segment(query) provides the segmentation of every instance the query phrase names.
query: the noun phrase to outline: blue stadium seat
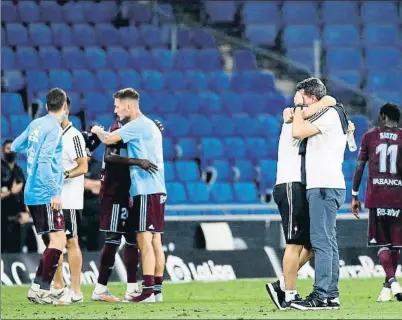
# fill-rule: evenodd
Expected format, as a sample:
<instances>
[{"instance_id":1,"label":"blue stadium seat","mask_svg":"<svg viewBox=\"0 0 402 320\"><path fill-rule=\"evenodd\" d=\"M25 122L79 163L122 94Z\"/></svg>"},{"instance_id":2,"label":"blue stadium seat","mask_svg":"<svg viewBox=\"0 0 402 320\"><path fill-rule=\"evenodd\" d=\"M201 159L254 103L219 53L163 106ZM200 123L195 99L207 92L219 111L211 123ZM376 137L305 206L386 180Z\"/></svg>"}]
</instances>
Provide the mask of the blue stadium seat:
<instances>
[{"instance_id":1,"label":"blue stadium seat","mask_svg":"<svg viewBox=\"0 0 402 320\"><path fill-rule=\"evenodd\" d=\"M151 11L149 4L142 4L133 2L128 4L128 16L133 19L135 23L150 23L152 18Z\"/></svg>"},{"instance_id":2,"label":"blue stadium seat","mask_svg":"<svg viewBox=\"0 0 402 320\"><path fill-rule=\"evenodd\" d=\"M275 185L276 171L276 161L272 160L261 160L260 163L261 188L264 190L265 189L273 189L274 185Z\"/></svg>"},{"instance_id":3,"label":"blue stadium seat","mask_svg":"<svg viewBox=\"0 0 402 320\"><path fill-rule=\"evenodd\" d=\"M39 3L40 13L40 21L47 22L54 22L56 23L63 20L62 9L62 8L57 2L49 1L42 1Z\"/></svg>"},{"instance_id":4,"label":"blue stadium seat","mask_svg":"<svg viewBox=\"0 0 402 320\"><path fill-rule=\"evenodd\" d=\"M22 22L28 23L32 23L40 21L40 14L38 5L33 1L20 1L17 5L17 10L20 18Z\"/></svg>"},{"instance_id":5,"label":"blue stadium seat","mask_svg":"<svg viewBox=\"0 0 402 320\"><path fill-rule=\"evenodd\" d=\"M175 163L175 167L177 176L180 181L198 181L200 178L200 173L197 165L195 161L176 161Z\"/></svg>"},{"instance_id":6,"label":"blue stadium seat","mask_svg":"<svg viewBox=\"0 0 402 320\"><path fill-rule=\"evenodd\" d=\"M256 82L255 79L257 77L258 71L243 71L241 72L236 72L232 74L231 89L236 92L240 93L244 92L253 91L253 84Z\"/></svg>"},{"instance_id":7,"label":"blue stadium seat","mask_svg":"<svg viewBox=\"0 0 402 320\"><path fill-rule=\"evenodd\" d=\"M169 200L167 201L171 204L181 204L186 202L187 200L187 196L183 184L176 182L170 182L166 183L167 194L169 195Z\"/></svg>"},{"instance_id":8,"label":"blue stadium seat","mask_svg":"<svg viewBox=\"0 0 402 320\"><path fill-rule=\"evenodd\" d=\"M352 179L356 164L356 160L346 160L343 162L342 169L345 179L346 180L348 181Z\"/></svg>"},{"instance_id":9,"label":"blue stadium seat","mask_svg":"<svg viewBox=\"0 0 402 320\"><path fill-rule=\"evenodd\" d=\"M175 181L176 179L176 173L175 171L173 162L169 161L165 161L164 164L164 170L165 178L166 182Z\"/></svg>"},{"instance_id":10,"label":"blue stadium seat","mask_svg":"<svg viewBox=\"0 0 402 320\"><path fill-rule=\"evenodd\" d=\"M360 20L357 2L355 1L341 1L326 1L322 2L322 10L321 8L322 16L322 20L327 24L358 24ZM348 13L346 14L340 14L342 13Z\"/></svg>"},{"instance_id":11,"label":"blue stadium seat","mask_svg":"<svg viewBox=\"0 0 402 320\"><path fill-rule=\"evenodd\" d=\"M322 37L324 46L328 48L331 47L360 47L360 37L359 32L356 26L352 25L335 25L329 24L324 27L324 29Z\"/></svg>"},{"instance_id":12,"label":"blue stadium seat","mask_svg":"<svg viewBox=\"0 0 402 320\"><path fill-rule=\"evenodd\" d=\"M291 25L284 28L283 36L282 40L285 47L294 49L296 47L306 47L310 46L313 51L313 47L314 41L320 39L320 32L318 27L314 25Z\"/></svg>"},{"instance_id":13,"label":"blue stadium seat","mask_svg":"<svg viewBox=\"0 0 402 320\"><path fill-rule=\"evenodd\" d=\"M15 4L10 1L1 1L1 21L8 24L9 23L17 22L20 21L19 15L18 15L16 6L15 5Z\"/></svg>"},{"instance_id":14,"label":"blue stadium seat","mask_svg":"<svg viewBox=\"0 0 402 320\"><path fill-rule=\"evenodd\" d=\"M227 91L230 89L231 83L231 76L229 73L222 71L217 71L213 72L210 72L206 74L206 76L208 84L208 88L213 91L218 93Z\"/></svg>"},{"instance_id":15,"label":"blue stadium seat","mask_svg":"<svg viewBox=\"0 0 402 320\"><path fill-rule=\"evenodd\" d=\"M5 92L1 94L1 99L2 111L3 115L17 114L21 114L24 113L24 109L22 99L20 94L14 93L7 93Z\"/></svg>"},{"instance_id":16,"label":"blue stadium seat","mask_svg":"<svg viewBox=\"0 0 402 320\"><path fill-rule=\"evenodd\" d=\"M208 18L208 22L215 23L226 22L230 22L234 21L235 15L237 9L237 5L235 1L205 1L204 4L205 11Z\"/></svg>"},{"instance_id":17,"label":"blue stadium seat","mask_svg":"<svg viewBox=\"0 0 402 320\"><path fill-rule=\"evenodd\" d=\"M116 16L118 12L116 2L112 1L106 1L104 2L95 3L93 2L84 8L85 19L90 22L95 23L107 23L112 21Z\"/></svg>"},{"instance_id":18,"label":"blue stadium seat","mask_svg":"<svg viewBox=\"0 0 402 320\"><path fill-rule=\"evenodd\" d=\"M202 160L206 161L210 160L221 159L226 157L224 150L223 145L221 140L217 138L202 138L201 141L201 156Z\"/></svg>"},{"instance_id":19,"label":"blue stadium seat","mask_svg":"<svg viewBox=\"0 0 402 320\"><path fill-rule=\"evenodd\" d=\"M115 69L119 69L128 68L129 66L129 61L130 57L128 51L127 51L122 47L112 46L114 47L108 47L106 50L107 61L107 65Z\"/></svg>"},{"instance_id":20,"label":"blue stadium seat","mask_svg":"<svg viewBox=\"0 0 402 320\"><path fill-rule=\"evenodd\" d=\"M275 43L278 32L277 26L273 24L247 24L245 30L245 35L252 45L259 46L267 46L271 47L275 45Z\"/></svg>"},{"instance_id":21,"label":"blue stadium seat","mask_svg":"<svg viewBox=\"0 0 402 320\"><path fill-rule=\"evenodd\" d=\"M143 71L141 74L141 88L142 88L147 91L152 92L156 92L162 90L164 87L164 79L161 74L161 73L154 71Z\"/></svg>"},{"instance_id":22,"label":"blue stadium seat","mask_svg":"<svg viewBox=\"0 0 402 320\"><path fill-rule=\"evenodd\" d=\"M109 116L114 117L111 115L112 103L112 99L102 94L98 93L88 93L84 95L84 104L85 104L84 108L87 114L88 113L92 115L95 114L109 113L104 116Z\"/></svg>"},{"instance_id":23,"label":"blue stadium seat","mask_svg":"<svg viewBox=\"0 0 402 320\"><path fill-rule=\"evenodd\" d=\"M42 91L48 90L49 88L48 74L44 71L35 70L35 71L31 70L27 71L26 75L27 85L29 92Z\"/></svg>"},{"instance_id":24,"label":"blue stadium seat","mask_svg":"<svg viewBox=\"0 0 402 320\"><path fill-rule=\"evenodd\" d=\"M269 147L267 144L266 139L254 137L255 138L246 138L245 140L246 144L246 148L249 159L256 160L265 159L269 157L269 155L268 151Z\"/></svg>"},{"instance_id":25,"label":"blue stadium seat","mask_svg":"<svg viewBox=\"0 0 402 320\"><path fill-rule=\"evenodd\" d=\"M21 134L27 127L31 121L32 119L25 113L21 114L13 114L9 116L10 124L10 128L12 132L12 135L15 137Z\"/></svg>"},{"instance_id":26,"label":"blue stadium seat","mask_svg":"<svg viewBox=\"0 0 402 320\"><path fill-rule=\"evenodd\" d=\"M194 28L193 31L193 35L192 40L195 45L199 48L212 48L216 47L215 39L210 33L205 30L201 28Z\"/></svg>"},{"instance_id":27,"label":"blue stadium seat","mask_svg":"<svg viewBox=\"0 0 402 320\"><path fill-rule=\"evenodd\" d=\"M212 201L216 203L232 203L234 199L233 198L233 190L231 184L223 182L218 182L213 184L210 190L210 196Z\"/></svg>"},{"instance_id":28,"label":"blue stadium seat","mask_svg":"<svg viewBox=\"0 0 402 320\"><path fill-rule=\"evenodd\" d=\"M212 71L221 70L222 66L220 54L219 50L217 49L209 48L211 49L200 49L198 55L196 59L196 64L198 69L205 71Z\"/></svg>"},{"instance_id":29,"label":"blue stadium seat","mask_svg":"<svg viewBox=\"0 0 402 320\"><path fill-rule=\"evenodd\" d=\"M189 48L185 48L180 50L176 53L176 63L175 65L177 69L182 70L187 70L196 69L196 63L198 52L198 50L193 49Z\"/></svg>"},{"instance_id":30,"label":"blue stadium seat","mask_svg":"<svg viewBox=\"0 0 402 320\"><path fill-rule=\"evenodd\" d=\"M54 47L40 47L39 50L39 54L40 66L44 69L48 70L49 69L57 69L63 67L62 58L60 54L60 51L58 50Z\"/></svg>"},{"instance_id":31,"label":"blue stadium seat","mask_svg":"<svg viewBox=\"0 0 402 320\"><path fill-rule=\"evenodd\" d=\"M174 66L174 61L175 57L173 52L169 50L165 49L156 49L152 51L153 64L156 68L157 69L161 71L166 71L171 70Z\"/></svg>"},{"instance_id":32,"label":"blue stadium seat","mask_svg":"<svg viewBox=\"0 0 402 320\"><path fill-rule=\"evenodd\" d=\"M141 47L143 46L142 42L140 38L140 34L137 28L133 26L128 26L130 27L122 27L118 29L118 31L120 35L120 39L121 45L125 46L126 47L136 47L140 45Z\"/></svg>"},{"instance_id":33,"label":"blue stadium seat","mask_svg":"<svg viewBox=\"0 0 402 320\"><path fill-rule=\"evenodd\" d=\"M5 27L6 27L7 38L8 42L9 45L14 46L27 45L29 42L28 34L27 30L22 24L16 23L7 23Z\"/></svg>"},{"instance_id":34,"label":"blue stadium seat","mask_svg":"<svg viewBox=\"0 0 402 320\"><path fill-rule=\"evenodd\" d=\"M252 91L260 93L275 92L276 92L275 80L274 75L272 72L264 71L259 71L261 72L253 73L252 80Z\"/></svg>"},{"instance_id":35,"label":"blue stadium seat","mask_svg":"<svg viewBox=\"0 0 402 320\"><path fill-rule=\"evenodd\" d=\"M372 47L366 49L366 65L367 69L371 70L382 69L391 69L400 66L402 62L401 57L401 52L399 49L392 47Z\"/></svg>"},{"instance_id":36,"label":"blue stadium seat","mask_svg":"<svg viewBox=\"0 0 402 320\"><path fill-rule=\"evenodd\" d=\"M252 164L251 161L247 160L236 160L235 165L234 163L235 179L238 181L253 181L255 177L254 169Z\"/></svg>"},{"instance_id":37,"label":"blue stadium seat","mask_svg":"<svg viewBox=\"0 0 402 320\"><path fill-rule=\"evenodd\" d=\"M270 92L263 95L266 102L265 108L265 112L267 112L274 115L280 114L283 110L284 106L286 106L286 101L285 97L282 93L278 92ZM292 103L293 105L293 101L292 99Z\"/></svg>"},{"instance_id":38,"label":"blue stadium seat","mask_svg":"<svg viewBox=\"0 0 402 320\"><path fill-rule=\"evenodd\" d=\"M189 122L189 131L193 136L197 137L201 137L210 136L212 133L212 126L211 122L208 118L207 116L198 114L191 114L187 116L187 118Z\"/></svg>"},{"instance_id":39,"label":"blue stadium seat","mask_svg":"<svg viewBox=\"0 0 402 320\"><path fill-rule=\"evenodd\" d=\"M400 71L398 70L384 71L386 70L375 70L377 71L372 71L368 73L367 78L366 90L373 91L383 90L394 91L398 91L402 90L402 76Z\"/></svg>"},{"instance_id":40,"label":"blue stadium seat","mask_svg":"<svg viewBox=\"0 0 402 320\"><path fill-rule=\"evenodd\" d=\"M42 23L30 23L28 27L29 36L32 44L35 46L44 46L51 45L52 41L51 32L49 27Z\"/></svg>"},{"instance_id":41,"label":"blue stadium seat","mask_svg":"<svg viewBox=\"0 0 402 320\"><path fill-rule=\"evenodd\" d=\"M152 57L149 51L144 49L130 49L130 63L131 67L138 71L141 70L150 70L154 69L153 64Z\"/></svg>"},{"instance_id":42,"label":"blue stadium seat","mask_svg":"<svg viewBox=\"0 0 402 320\"><path fill-rule=\"evenodd\" d=\"M223 110L227 113L240 113L244 111L243 109L242 100L240 94L233 92L230 92L226 93L222 93L220 97L222 105Z\"/></svg>"},{"instance_id":43,"label":"blue stadium seat","mask_svg":"<svg viewBox=\"0 0 402 320\"><path fill-rule=\"evenodd\" d=\"M100 23L95 25L95 31L97 42L98 45L103 46L108 46L119 45L122 43L121 38L121 33L111 24L104 23Z\"/></svg>"},{"instance_id":44,"label":"blue stadium seat","mask_svg":"<svg viewBox=\"0 0 402 320\"><path fill-rule=\"evenodd\" d=\"M248 182L236 182L238 183L234 183L233 187L236 201L242 203L255 203L259 202L258 198L257 189L254 183Z\"/></svg>"},{"instance_id":45,"label":"blue stadium seat","mask_svg":"<svg viewBox=\"0 0 402 320\"><path fill-rule=\"evenodd\" d=\"M87 24L73 24L72 31L73 40L76 45L81 46L92 46L97 45L97 41L95 31L93 27L91 25Z\"/></svg>"},{"instance_id":46,"label":"blue stadium seat","mask_svg":"<svg viewBox=\"0 0 402 320\"><path fill-rule=\"evenodd\" d=\"M188 135L189 131L189 120L184 117L180 115L175 114L171 114L166 116L166 118L165 133L170 135L172 137L184 137Z\"/></svg>"},{"instance_id":47,"label":"blue stadium seat","mask_svg":"<svg viewBox=\"0 0 402 320\"><path fill-rule=\"evenodd\" d=\"M70 46L75 45L72 34L71 27L64 23L55 23L51 24L52 37L53 45L58 46ZM69 4L71 3L67 3L63 8Z\"/></svg>"},{"instance_id":48,"label":"blue stadium seat","mask_svg":"<svg viewBox=\"0 0 402 320\"><path fill-rule=\"evenodd\" d=\"M123 87L129 87L138 88L140 85L140 77L137 72L131 70L131 69L128 69L124 70L118 70L119 82L122 88Z\"/></svg>"},{"instance_id":49,"label":"blue stadium seat","mask_svg":"<svg viewBox=\"0 0 402 320\"><path fill-rule=\"evenodd\" d=\"M100 114L95 117L95 123L97 123L106 128L110 128L110 127L113 123L115 121L115 117L113 115L109 114Z\"/></svg>"},{"instance_id":50,"label":"blue stadium seat","mask_svg":"<svg viewBox=\"0 0 402 320\"><path fill-rule=\"evenodd\" d=\"M195 140L192 138L180 138L177 143L176 150L177 150L178 158L186 160L192 160L198 157L198 147Z\"/></svg>"},{"instance_id":51,"label":"blue stadium seat","mask_svg":"<svg viewBox=\"0 0 402 320\"><path fill-rule=\"evenodd\" d=\"M278 137L280 133L282 124L283 121L281 117L279 119L273 116L267 115L260 115L256 117L259 123L258 129L259 131L264 133L264 136L269 137Z\"/></svg>"},{"instance_id":52,"label":"blue stadium seat","mask_svg":"<svg viewBox=\"0 0 402 320\"><path fill-rule=\"evenodd\" d=\"M393 23L398 24L398 18L397 5L395 1L369 1L367 2L362 2L361 7L361 15L363 23L384 23L385 20L387 24L388 23Z\"/></svg>"},{"instance_id":53,"label":"blue stadium seat","mask_svg":"<svg viewBox=\"0 0 402 320\"><path fill-rule=\"evenodd\" d=\"M68 23L78 23L85 22L86 20L84 12L84 6L79 2L67 2L69 3L65 3L62 7L63 16L63 20Z\"/></svg>"},{"instance_id":54,"label":"blue stadium seat","mask_svg":"<svg viewBox=\"0 0 402 320\"><path fill-rule=\"evenodd\" d=\"M278 9L278 3L275 1L266 2L260 1L248 1L244 3L242 11L242 21L244 25L257 24L274 24L278 26L281 22L281 15Z\"/></svg>"},{"instance_id":55,"label":"blue stadium seat","mask_svg":"<svg viewBox=\"0 0 402 320\"><path fill-rule=\"evenodd\" d=\"M314 2L305 2L303 3L299 1L287 1L283 3L282 10L282 16L284 24L290 25L311 24L315 24L319 22L319 16L316 3Z\"/></svg>"},{"instance_id":56,"label":"blue stadium seat","mask_svg":"<svg viewBox=\"0 0 402 320\"><path fill-rule=\"evenodd\" d=\"M295 48L288 48L286 51L286 57L300 64L309 71L311 72L313 70L314 66L314 50L312 46L310 46L305 48L301 47ZM292 67L288 69L292 70Z\"/></svg>"},{"instance_id":57,"label":"blue stadium seat","mask_svg":"<svg viewBox=\"0 0 402 320\"><path fill-rule=\"evenodd\" d=\"M338 79L343 81L348 87L356 89L360 88L360 85L362 81L362 75L361 71L355 70L349 70L345 71L334 71L329 75L331 76ZM342 91L339 84L335 84L333 89L335 89L334 87L337 87L337 91L341 90Z\"/></svg>"},{"instance_id":58,"label":"blue stadium seat","mask_svg":"<svg viewBox=\"0 0 402 320\"><path fill-rule=\"evenodd\" d=\"M32 47L18 47L16 53L17 62L20 69L37 69L39 64L39 59L37 51Z\"/></svg>"},{"instance_id":59,"label":"blue stadium seat","mask_svg":"<svg viewBox=\"0 0 402 320\"><path fill-rule=\"evenodd\" d=\"M1 30L1 43L2 47L6 46L7 45L6 32L4 28L3 27L2 25Z\"/></svg>"},{"instance_id":60,"label":"blue stadium seat","mask_svg":"<svg viewBox=\"0 0 402 320\"><path fill-rule=\"evenodd\" d=\"M9 122L7 118L3 115L2 114L1 116L1 134L2 138L7 137L11 134L11 132ZM3 114L4 114L5 108L2 102L3 109L2 107ZM2 3L4 3L3 1Z\"/></svg>"},{"instance_id":61,"label":"blue stadium seat","mask_svg":"<svg viewBox=\"0 0 402 320\"><path fill-rule=\"evenodd\" d=\"M234 57L234 65L235 69L240 70L253 70L257 69L256 59L255 58L254 53L248 50L243 49L239 49L235 51L233 55Z\"/></svg>"},{"instance_id":62,"label":"blue stadium seat","mask_svg":"<svg viewBox=\"0 0 402 320\"><path fill-rule=\"evenodd\" d=\"M357 48L333 48L327 51L326 62L326 66L327 72L331 72L339 70L349 70L353 69L357 70L361 70L363 66L363 60L361 50Z\"/></svg>"},{"instance_id":63,"label":"blue stadium seat","mask_svg":"<svg viewBox=\"0 0 402 320\"><path fill-rule=\"evenodd\" d=\"M206 170L212 172L212 179L216 181L229 181L233 180L233 170L227 160L213 160L211 164Z\"/></svg>"},{"instance_id":64,"label":"blue stadium seat","mask_svg":"<svg viewBox=\"0 0 402 320\"><path fill-rule=\"evenodd\" d=\"M63 59L64 63L65 66L70 69L81 69L86 68L86 64L83 51L79 48L75 46L73 47L63 47L61 51L61 55Z\"/></svg>"},{"instance_id":65,"label":"blue stadium seat","mask_svg":"<svg viewBox=\"0 0 402 320\"><path fill-rule=\"evenodd\" d=\"M187 92L182 92L177 94L178 98L178 104L177 108L179 112L192 113L198 112L200 108L201 100L201 99L198 94L194 94Z\"/></svg>"},{"instance_id":66,"label":"blue stadium seat","mask_svg":"<svg viewBox=\"0 0 402 320\"><path fill-rule=\"evenodd\" d=\"M150 48L162 48L167 46L167 42L164 42L160 28L154 25L140 25L139 29L140 33L140 36L142 40L144 45Z\"/></svg>"},{"instance_id":67,"label":"blue stadium seat","mask_svg":"<svg viewBox=\"0 0 402 320\"><path fill-rule=\"evenodd\" d=\"M207 186L204 182L188 182L186 185L187 192L189 196L189 200L190 202L198 204L203 203L208 203L209 201L209 195L208 191Z\"/></svg>"},{"instance_id":68,"label":"blue stadium seat","mask_svg":"<svg viewBox=\"0 0 402 320\"><path fill-rule=\"evenodd\" d=\"M72 123L75 128L81 131L82 129L82 124L80 118L76 116L70 116L69 119L71 123Z\"/></svg>"},{"instance_id":69,"label":"blue stadium seat","mask_svg":"<svg viewBox=\"0 0 402 320\"><path fill-rule=\"evenodd\" d=\"M97 47L87 47L84 52L86 63L88 67L94 70L96 70L104 68L107 66L106 54L105 53L101 48Z\"/></svg>"},{"instance_id":70,"label":"blue stadium seat","mask_svg":"<svg viewBox=\"0 0 402 320\"><path fill-rule=\"evenodd\" d=\"M143 93L141 96L141 110L146 114L148 114L152 112L156 112L156 102L155 95L146 93Z\"/></svg>"},{"instance_id":71,"label":"blue stadium seat","mask_svg":"<svg viewBox=\"0 0 402 320\"><path fill-rule=\"evenodd\" d=\"M167 138L164 138L163 141L163 147L164 159L167 160L173 160L175 156L175 152L173 144L171 139Z\"/></svg>"},{"instance_id":72,"label":"blue stadium seat","mask_svg":"<svg viewBox=\"0 0 402 320\"><path fill-rule=\"evenodd\" d=\"M265 103L266 103L263 95L255 93L249 92L247 92L242 94L242 98L243 104L246 108L245 111L250 114L254 114L261 113L265 111Z\"/></svg>"},{"instance_id":73,"label":"blue stadium seat","mask_svg":"<svg viewBox=\"0 0 402 320\"><path fill-rule=\"evenodd\" d=\"M161 3L157 5L159 10L158 12L158 16L159 22L164 23L173 23L175 22L175 18L172 6L170 3Z\"/></svg>"},{"instance_id":74,"label":"blue stadium seat","mask_svg":"<svg viewBox=\"0 0 402 320\"><path fill-rule=\"evenodd\" d=\"M214 93L210 92L203 92L199 95L200 99L200 111L201 111L208 114L214 113L218 113L222 112L222 109L221 102L218 95Z\"/></svg>"},{"instance_id":75,"label":"blue stadium seat","mask_svg":"<svg viewBox=\"0 0 402 320\"><path fill-rule=\"evenodd\" d=\"M195 93L202 92L206 91L208 86L207 84L207 80L204 73L200 71L193 70L189 70L184 73L184 80L186 84L188 90Z\"/></svg>"},{"instance_id":76,"label":"blue stadium seat","mask_svg":"<svg viewBox=\"0 0 402 320\"><path fill-rule=\"evenodd\" d=\"M362 37L364 46L368 47L373 46L394 46L398 43L400 43L398 26L393 24L366 24L363 30Z\"/></svg>"},{"instance_id":77,"label":"blue stadium seat","mask_svg":"<svg viewBox=\"0 0 402 320\"><path fill-rule=\"evenodd\" d=\"M176 93L185 89L186 87L186 82L183 74L179 71L168 71L164 73L165 79L165 89L173 93Z\"/></svg>"},{"instance_id":78,"label":"blue stadium seat","mask_svg":"<svg viewBox=\"0 0 402 320\"><path fill-rule=\"evenodd\" d=\"M223 141L225 153L225 157L231 160L242 159L246 159L247 157L246 152L246 148L244 140L241 138L235 137L231 137L233 138L224 138Z\"/></svg>"},{"instance_id":79,"label":"blue stadium seat","mask_svg":"<svg viewBox=\"0 0 402 320\"><path fill-rule=\"evenodd\" d=\"M225 136L233 136L234 134L234 124L232 120L229 116L222 114L215 115L215 114L211 116L210 116L212 127L213 134L216 136L224 137Z\"/></svg>"},{"instance_id":80,"label":"blue stadium seat","mask_svg":"<svg viewBox=\"0 0 402 320\"><path fill-rule=\"evenodd\" d=\"M22 89L25 85L24 78L20 70L4 70L3 74L3 78L4 86L9 90L7 91L16 92Z\"/></svg>"},{"instance_id":81,"label":"blue stadium seat","mask_svg":"<svg viewBox=\"0 0 402 320\"><path fill-rule=\"evenodd\" d=\"M247 137L256 135L258 131L258 121L255 117L247 115L248 114L238 114L232 116L232 120L234 123L236 136Z\"/></svg>"},{"instance_id":82,"label":"blue stadium seat","mask_svg":"<svg viewBox=\"0 0 402 320\"><path fill-rule=\"evenodd\" d=\"M176 94L172 93L160 93L155 96L156 100L156 104L155 108L157 112L162 114L169 113L173 113L177 112L178 108L179 97Z\"/></svg>"},{"instance_id":83,"label":"blue stadium seat","mask_svg":"<svg viewBox=\"0 0 402 320\"><path fill-rule=\"evenodd\" d=\"M74 91L81 92L86 92L95 90L97 86L96 80L94 76L89 70L83 69L81 70L73 70L72 74L73 76L73 85Z\"/></svg>"},{"instance_id":84,"label":"blue stadium seat","mask_svg":"<svg viewBox=\"0 0 402 320\"><path fill-rule=\"evenodd\" d=\"M70 113L73 114L73 115L78 113L81 109L81 98L79 94L75 92L68 92L68 96L69 96L71 100Z\"/></svg>"},{"instance_id":85,"label":"blue stadium seat","mask_svg":"<svg viewBox=\"0 0 402 320\"><path fill-rule=\"evenodd\" d=\"M15 55L12 49L9 47L2 46L1 51L1 63L2 63L1 67L5 70L12 69L16 68L16 62Z\"/></svg>"},{"instance_id":86,"label":"blue stadium seat","mask_svg":"<svg viewBox=\"0 0 402 320\"><path fill-rule=\"evenodd\" d=\"M192 30L186 27L179 26L177 29L177 35L176 33L177 39L177 46L180 48L193 48L194 46L194 44L192 40Z\"/></svg>"},{"instance_id":87,"label":"blue stadium seat","mask_svg":"<svg viewBox=\"0 0 402 320\"><path fill-rule=\"evenodd\" d=\"M107 69L103 69L103 70L96 71L95 75L97 79L97 82L103 90L103 91L108 92L112 91L114 92L118 90L119 88L119 82L117 73Z\"/></svg>"}]
</instances>

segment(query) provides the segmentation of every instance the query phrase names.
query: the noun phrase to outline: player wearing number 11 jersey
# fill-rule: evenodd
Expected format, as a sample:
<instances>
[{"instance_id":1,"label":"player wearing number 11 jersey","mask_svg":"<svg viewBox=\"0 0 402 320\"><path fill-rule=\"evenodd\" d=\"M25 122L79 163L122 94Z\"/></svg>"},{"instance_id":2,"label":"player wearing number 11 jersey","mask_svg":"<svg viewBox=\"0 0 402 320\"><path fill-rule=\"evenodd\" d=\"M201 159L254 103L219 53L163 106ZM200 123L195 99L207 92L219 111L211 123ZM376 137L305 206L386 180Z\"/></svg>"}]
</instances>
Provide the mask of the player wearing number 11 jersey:
<instances>
[{"instance_id":1,"label":"player wearing number 11 jersey","mask_svg":"<svg viewBox=\"0 0 402 320\"><path fill-rule=\"evenodd\" d=\"M402 245L402 129L398 125L401 115L400 109L395 104L387 103L381 108L379 118L379 126L366 133L363 137L358 157L357 167L353 178L352 203L352 212L357 216L362 208L357 195L366 162L369 162L369 172L365 202L365 206L369 210L368 246L379 246L378 256L386 275L384 286L377 301L388 301L392 299L391 292L398 301L402 301L402 288L396 280L395 274L400 258L400 249Z\"/></svg>"}]
</instances>

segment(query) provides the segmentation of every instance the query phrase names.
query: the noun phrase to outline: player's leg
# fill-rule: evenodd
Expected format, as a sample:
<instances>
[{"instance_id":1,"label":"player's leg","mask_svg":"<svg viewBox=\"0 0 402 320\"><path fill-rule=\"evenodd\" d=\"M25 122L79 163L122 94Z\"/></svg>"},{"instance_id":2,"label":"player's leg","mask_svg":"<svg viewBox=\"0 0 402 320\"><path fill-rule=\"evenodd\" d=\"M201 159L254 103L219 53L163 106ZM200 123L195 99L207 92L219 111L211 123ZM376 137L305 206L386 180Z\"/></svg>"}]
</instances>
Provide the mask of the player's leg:
<instances>
[{"instance_id":1,"label":"player's leg","mask_svg":"<svg viewBox=\"0 0 402 320\"><path fill-rule=\"evenodd\" d=\"M83 302L83 295L81 289L81 275L83 259L82 258L82 253L79 244L78 240L78 236L68 239L67 243L68 257L68 261L70 270L71 280L71 302Z\"/></svg>"},{"instance_id":2,"label":"player's leg","mask_svg":"<svg viewBox=\"0 0 402 320\"><path fill-rule=\"evenodd\" d=\"M402 246L402 216L396 216L398 217L390 216L385 217L387 220L391 243L390 252L390 256L393 268L394 273L395 275L399 263L400 255L399 250ZM397 299L395 300L402 302L402 288L400 284L395 277L389 280L392 295ZM402 210L400 209L394 209L397 210Z\"/></svg>"},{"instance_id":3,"label":"player's leg","mask_svg":"<svg viewBox=\"0 0 402 320\"><path fill-rule=\"evenodd\" d=\"M154 290L155 298L156 302L162 302L163 300L162 290L163 282L164 278L163 278L165 266L165 255L162 244L162 237L161 233L154 233L153 236L152 242L154 250L156 262L155 267L155 283Z\"/></svg>"},{"instance_id":4,"label":"player's leg","mask_svg":"<svg viewBox=\"0 0 402 320\"><path fill-rule=\"evenodd\" d=\"M130 300L136 296L140 295L141 291L139 285L137 281L137 277L139 262L140 255L139 250L137 244L136 236L136 232L133 230L129 231L128 229L125 235L125 241L124 254L124 263L126 268L127 276L127 285L125 297L126 300Z\"/></svg>"}]
</instances>

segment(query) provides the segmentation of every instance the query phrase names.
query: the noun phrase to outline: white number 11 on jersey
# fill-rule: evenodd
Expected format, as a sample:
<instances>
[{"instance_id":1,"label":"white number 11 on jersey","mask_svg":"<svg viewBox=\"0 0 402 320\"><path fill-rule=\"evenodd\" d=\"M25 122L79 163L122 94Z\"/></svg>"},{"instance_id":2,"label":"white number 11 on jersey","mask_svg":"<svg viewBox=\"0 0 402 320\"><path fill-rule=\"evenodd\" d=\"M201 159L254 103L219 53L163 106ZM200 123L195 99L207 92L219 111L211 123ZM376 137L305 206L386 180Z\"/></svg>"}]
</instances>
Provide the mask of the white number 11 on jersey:
<instances>
[{"instance_id":1,"label":"white number 11 on jersey","mask_svg":"<svg viewBox=\"0 0 402 320\"><path fill-rule=\"evenodd\" d=\"M397 173L397 169L396 165L397 161L398 145L388 145L384 143L377 146L376 150L376 154L379 154L380 161L379 164L379 171L383 173L387 172L387 160L388 154L390 157L390 168L389 172L392 174L396 174Z\"/></svg>"}]
</instances>

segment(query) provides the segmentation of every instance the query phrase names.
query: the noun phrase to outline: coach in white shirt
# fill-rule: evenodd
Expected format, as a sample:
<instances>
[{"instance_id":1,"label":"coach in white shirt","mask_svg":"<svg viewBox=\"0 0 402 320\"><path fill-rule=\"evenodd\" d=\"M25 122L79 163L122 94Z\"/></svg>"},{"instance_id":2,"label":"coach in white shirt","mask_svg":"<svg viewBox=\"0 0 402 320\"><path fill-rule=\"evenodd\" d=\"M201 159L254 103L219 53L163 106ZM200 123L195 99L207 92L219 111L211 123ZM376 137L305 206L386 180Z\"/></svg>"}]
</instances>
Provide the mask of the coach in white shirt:
<instances>
[{"instance_id":1,"label":"coach in white shirt","mask_svg":"<svg viewBox=\"0 0 402 320\"><path fill-rule=\"evenodd\" d=\"M302 119L303 104L295 108L293 123L293 137L299 139L308 138L306 148L306 185L310 216L310 234L311 242L315 256L315 280L313 293L301 302L292 303L292 307L303 310L316 309L339 308L339 292L338 288L339 274L339 255L337 242L336 223L337 210L345 201L345 182L342 170L346 141L345 120L346 122L346 131L348 122L342 106L331 107L317 119L311 123ZM326 94L326 87L319 79L309 78L297 84L297 90L301 95L305 105L310 105Z\"/></svg>"}]
</instances>

